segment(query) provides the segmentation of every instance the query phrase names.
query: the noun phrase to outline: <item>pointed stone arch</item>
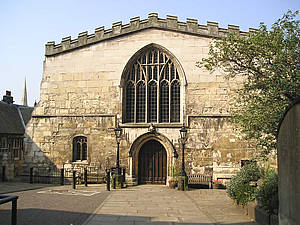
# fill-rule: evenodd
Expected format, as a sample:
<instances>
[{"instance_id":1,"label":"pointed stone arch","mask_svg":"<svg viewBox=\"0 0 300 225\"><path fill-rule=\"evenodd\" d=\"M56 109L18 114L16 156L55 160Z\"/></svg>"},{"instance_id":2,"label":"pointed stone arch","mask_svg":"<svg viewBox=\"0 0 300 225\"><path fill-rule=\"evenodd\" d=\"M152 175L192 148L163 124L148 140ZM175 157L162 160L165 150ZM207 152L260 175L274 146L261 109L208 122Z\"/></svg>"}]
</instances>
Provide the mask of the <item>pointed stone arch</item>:
<instances>
[{"instance_id":1,"label":"pointed stone arch","mask_svg":"<svg viewBox=\"0 0 300 225\"><path fill-rule=\"evenodd\" d=\"M174 63L179 70L180 80L182 81L182 85L185 86L187 83L186 76L184 72L183 68L179 61L173 53L166 48L158 44L154 43L150 43L139 50L129 59L126 65L123 70L121 77L120 84L121 87L124 88L126 84L126 77L129 71L132 64L146 51L147 51L152 48L158 49L163 52L165 52Z\"/></svg>"}]
</instances>

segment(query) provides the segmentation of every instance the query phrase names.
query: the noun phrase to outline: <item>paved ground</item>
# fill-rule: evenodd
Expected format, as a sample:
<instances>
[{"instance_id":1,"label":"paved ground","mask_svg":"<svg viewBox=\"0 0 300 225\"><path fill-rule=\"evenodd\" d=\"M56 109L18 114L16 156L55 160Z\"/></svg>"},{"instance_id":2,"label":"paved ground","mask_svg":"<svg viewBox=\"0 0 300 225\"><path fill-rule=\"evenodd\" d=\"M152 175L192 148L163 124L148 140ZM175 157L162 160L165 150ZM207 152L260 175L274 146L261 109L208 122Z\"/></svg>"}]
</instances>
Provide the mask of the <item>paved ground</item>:
<instances>
[{"instance_id":1,"label":"paved ground","mask_svg":"<svg viewBox=\"0 0 300 225\"><path fill-rule=\"evenodd\" d=\"M87 221L82 225L170 225L194 225L217 224L226 224L237 225L239 224L256 225L256 222L251 222L249 218L243 214L243 212L235 208L227 197L224 190L205 190L201 189L183 192L167 188L166 186L150 185L142 185L134 187L120 190L114 190L111 194Z\"/></svg>"},{"instance_id":2,"label":"paved ground","mask_svg":"<svg viewBox=\"0 0 300 225\"><path fill-rule=\"evenodd\" d=\"M200 225L211 224L250 225L258 225L254 222L251 222L249 218L243 214L243 212L235 207L226 195L225 190L196 189L185 192L167 188L166 186L156 185L142 185L124 189L107 192L104 185L89 185L88 187L80 186L74 191L71 186L58 186L38 184L14 183L0 183L0 193L19 195L18 206L18 225L170 225ZM0 205L0 225L10 225L10 210L11 204Z\"/></svg>"},{"instance_id":3,"label":"paved ground","mask_svg":"<svg viewBox=\"0 0 300 225\"><path fill-rule=\"evenodd\" d=\"M71 186L62 186L44 185L20 183L0 183L0 192L6 195L15 195L19 196L18 203L18 225L80 225L88 219L110 193L105 190L105 185L89 185L89 187L80 186L74 191ZM11 203L0 205L0 225L10 225ZM24 191L26 188L31 190Z\"/></svg>"},{"instance_id":4,"label":"paved ground","mask_svg":"<svg viewBox=\"0 0 300 225\"><path fill-rule=\"evenodd\" d=\"M51 187L55 185L45 184L33 184L21 182L0 182L0 194L11 193L23 191L30 190L38 189L46 187Z\"/></svg>"}]
</instances>

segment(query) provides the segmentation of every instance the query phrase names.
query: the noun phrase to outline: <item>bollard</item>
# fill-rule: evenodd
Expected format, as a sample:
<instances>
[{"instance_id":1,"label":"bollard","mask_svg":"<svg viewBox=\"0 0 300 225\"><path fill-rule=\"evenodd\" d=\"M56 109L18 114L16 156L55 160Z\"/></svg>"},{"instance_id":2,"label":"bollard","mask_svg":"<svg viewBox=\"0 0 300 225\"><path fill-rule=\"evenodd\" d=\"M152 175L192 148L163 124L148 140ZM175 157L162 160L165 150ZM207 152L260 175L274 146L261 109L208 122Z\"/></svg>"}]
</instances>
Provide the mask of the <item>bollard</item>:
<instances>
[{"instance_id":1,"label":"bollard","mask_svg":"<svg viewBox=\"0 0 300 225\"><path fill-rule=\"evenodd\" d=\"M116 177L114 173L113 178L113 189L116 189Z\"/></svg>"},{"instance_id":2,"label":"bollard","mask_svg":"<svg viewBox=\"0 0 300 225\"><path fill-rule=\"evenodd\" d=\"M33 168L30 168L30 171L29 178L31 185L33 182Z\"/></svg>"},{"instance_id":3,"label":"bollard","mask_svg":"<svg viewBox=\"0 0 300 225\"><path fill-rule=\"evenodd\" d=\"M3 166L2 169L2 182L6 181L5 180L5 174L6 166Z\"/></svg>"},{"instance_id":4,"label":"bollard","mask_svg":"<svg viewBox=\"0 0 300 225\"><path fill-rule=\"evenodd\" d=\"M183 178L181 181L181 191L185 191L185 180Z\"/></svg>"},{"instance_id":5,"label":"bollard","mask_svg":"<svg viewBox=\"0 0 300 225\"><path fill-rule=\"evenodd\" d=\"M11 221L12 225L17 225L17 199L13 199L15 200L12 200L12 206Z\"/></svg>"},{"instance_id":6,"label":"bollard","mask_svg":"<svg viewBox=\"0 0 300 225\"><path fill-rule=\"evenodd\" d=\"M107 191L110 191L110 171L108 168L106 171L106 179Z\"/></svg>"},{"instance_id":7,"label":"bollard","mask_svg":"<svg viewBox=\"0 0 300 225\"><path fill-rule=\"evenodd\" d=\"M84 171L84 183L87 188L88 184L87 181L88 183L87 172L87 168L85 168Z\"/></svg>"},{"instance_id":8,"label":"bollard","mask_svg":"<svg viewBox=\"0 0 300 225\"><path fill-rule=\"evenodd\" d=\"M61 177L60 175L61 180L60 184L63 185L64 185L64 169L61 169Z\"/></svg>"},{"instance_id":9,"label":"bollard","mask_svg":"<svg viewBox=\"0 0 300 225\"><path fill-rule=\"evenodd\" d=\"M76 171L73 171L73 189L76 189Z\"/></svg>"}]
</instances>

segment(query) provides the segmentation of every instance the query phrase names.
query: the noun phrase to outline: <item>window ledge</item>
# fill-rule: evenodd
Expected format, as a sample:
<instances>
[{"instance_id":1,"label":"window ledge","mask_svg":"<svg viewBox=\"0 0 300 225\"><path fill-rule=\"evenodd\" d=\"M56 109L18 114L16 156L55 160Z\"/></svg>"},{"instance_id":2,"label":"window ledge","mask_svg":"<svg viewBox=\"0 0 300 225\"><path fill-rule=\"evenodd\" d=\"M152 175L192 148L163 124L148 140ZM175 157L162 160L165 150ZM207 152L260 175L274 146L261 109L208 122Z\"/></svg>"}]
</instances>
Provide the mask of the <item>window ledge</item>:
<instances>
[{"instance_id":1,"label":"window ledge","mask_svg":"<svg viewBox=\"0 0 300 225\"><path fill-rule=\"evenodd\" d=\"M184 125L181 123L123 123L119 125L121 126L119 127L124 128L148 128L152 125L157 128L180 128Z\"/></svg>"},{"instance_id":2,"label":"window ledge","mask_svg":"<svg viewBox=\"0 0 300 225\"><path fill-rule=\"evenodd\" d=\"M88 164L87 160L78 161L80 160L76 161L73 161L72 164L77 164L88 165Z\"/></svg>"}]
</instances>

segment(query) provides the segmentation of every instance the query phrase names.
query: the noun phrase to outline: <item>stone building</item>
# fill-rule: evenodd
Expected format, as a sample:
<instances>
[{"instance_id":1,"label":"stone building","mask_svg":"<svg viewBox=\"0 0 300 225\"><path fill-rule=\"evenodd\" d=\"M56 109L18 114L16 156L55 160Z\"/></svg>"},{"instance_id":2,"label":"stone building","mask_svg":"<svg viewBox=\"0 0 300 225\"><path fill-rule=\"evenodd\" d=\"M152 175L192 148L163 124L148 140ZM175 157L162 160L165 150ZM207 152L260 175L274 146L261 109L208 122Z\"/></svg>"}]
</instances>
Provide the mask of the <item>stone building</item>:
<instances>
[{"instance_id":1,"label":"stone building","mask_svg":"<svg viewBox=\"0 0 300 225\"><path fill-rule=\"evenodd\" d=\"M0 103L0 175L1 179L8 180L12 180L16 176L20 175L22 171L23 155L23 142L25 135L25 127L30 119L33 108L28 106L20 105L13 104L13 98L10 91L6 91L6 95L3 96L3 99Z\"/></svg>"},{"instance_id":2,"label":"stone building","mask_svg":"<svg viewBox=\"0 0 300 225\"><path fill-rule=\"evenodd\" d=\"M180 128L185 124L188 131L188 138L185 151L187 173L213 174L214 178L229 179L240 167L241 161L249 158L254 150L246 143L240 141L238 134L233 131L228 121L230 117L230 103L235 89L241 85L241 79L226 80L221 70L211 73L195 66L196 62L208 56L209 44L215 39L223 36L230 32L239 32L243 35L238 26L229 25L227 29L219 28L217 23L209 22L205 25L199 25L196 19L188 19L184 22L179 22L175 16L168 16L163 20L155 13L150 13L147 19L131 18L129 24L113 23L112 28L106 30L102 27L96 28L94 34L80 33L77 39L63 38L61 43L47 42L46 48L40 100L26 129L29 138L26 145L26 166L34 165L45 166L51 165L67 168L93 166L103 170L115 165L116 155L116 142L114 130L118 122L123 131L123 137L120 144L120 164L127 169L126 180L135 183L166 183L178 167L181 151L178 141Z\"/></svg>"}]
</instances>

